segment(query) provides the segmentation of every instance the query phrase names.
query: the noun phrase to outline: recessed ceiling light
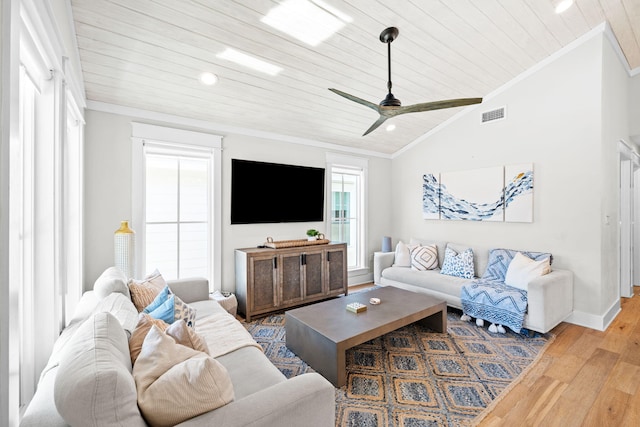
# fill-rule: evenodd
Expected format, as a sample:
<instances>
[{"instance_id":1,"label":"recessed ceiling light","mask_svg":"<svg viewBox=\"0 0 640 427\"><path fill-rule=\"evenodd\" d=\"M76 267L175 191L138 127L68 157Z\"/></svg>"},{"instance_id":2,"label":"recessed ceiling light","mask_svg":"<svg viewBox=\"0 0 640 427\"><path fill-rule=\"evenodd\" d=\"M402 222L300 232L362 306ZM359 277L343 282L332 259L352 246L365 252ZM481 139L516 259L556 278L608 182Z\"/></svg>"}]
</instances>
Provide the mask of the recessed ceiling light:
<instances>
[{"instance_id":1,"label":"recessed ceiling light","mask_svg":"<svg viewBox=\"0 0 640 427\"><path fill-rule=\"evenodd\" d=\"M204 72L200 74L199 79L199 80L202 84L210 86L215 84L218 80L218 77L214 74L210 72Z\"/></svg>"},{"instance_id":2,"label":"recessed ceiling light","mask_svg":"<svg viewBox=\"0 0 640 427\"><path fill-rule=\"evenodd\" d=\"M556 4L555 9L555 13L558 14L562 13L567 10L573 5L574 1L575 0L558 0Z\"/></svg>"},{"instance_id":3,"label":"recessed ceiling light","mask_svg":"<svg viewBox=\"0 0 640 427\"><path fill-rule=\"evenodd\" d=\"M394 124L390 124L386 127L386 131L390 132L396 129L396 125Z\"/></svg>"},{"instance_id":4,"label":"recessed ceiling light","mask_svg":"<svg viewBox=\"0 0 640 427\"><path fill-rule=\"evenodd\" d=\"M278 74L282 69L282 68L257 58L228 47L225 51L217 55L217 57L234 62L240 65L274 76Z\"/></svg>"},{"instance_id":5,"label":"recessed ceiling light","mask_svg":"<svg viewBox=\"0 0 640 427\"><path fill-rule=\"evenodd\" d=\"M286 0L270 10L260 21L299 40L312 46L316 46L339 30L347 23L352 22L352 18L321 0Z\"/></svg>"}]
</instances>

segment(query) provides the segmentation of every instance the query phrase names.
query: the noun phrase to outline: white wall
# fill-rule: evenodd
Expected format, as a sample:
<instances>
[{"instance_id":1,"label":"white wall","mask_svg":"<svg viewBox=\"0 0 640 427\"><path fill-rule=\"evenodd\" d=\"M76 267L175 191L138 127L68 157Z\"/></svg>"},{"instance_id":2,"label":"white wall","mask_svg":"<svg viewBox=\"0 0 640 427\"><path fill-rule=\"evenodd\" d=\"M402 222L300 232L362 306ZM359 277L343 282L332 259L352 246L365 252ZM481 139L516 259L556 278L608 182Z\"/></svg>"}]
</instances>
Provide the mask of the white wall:
<instances>
[{"instance_id":1,"label":"white wall","mask_svg":"<svg viewBox=\"0 0 640 427\"><path fill-rule=\"evenodd\" d=\"M603 37L598 35L490 99L486 100L474 110L394 159L392 165L392 188L403 190L393 192L392 203L394 207L392 221L395 240L416 237L465 243L482 247L503 247L553 253L555 267L572 270L575 275L574 309L596 316L602 315L601 227L602 221L600 201L603 190L601 158L601 72ZM475 222L436 220L423 220L421 216L421 187L423 174L462 170L529 162L534 164L534 223ZM505 105L507 109L507 119L480 125L480 113Z\"/></svg>"},{"instance_id":2,"label":"white wall","mask_svg":"<svg viewBox=\"0 0 640 427\"><path fill-rule=\"evenodd\" d=\"M131 218L131 121L146 122L142 119L98 111L88 110L86 115L85 154L85 270L84 289L91 289L95 280L105 268L113 264L113 234L122 220ZM231 291L235 290L234 248L253 247L264 243L267 235L279 240L305 238L305 231L312 227L324 230L325 223L230 225L230 190L231 158L237 158L320 167L326 167L326 149L298 144L236 134L223 135L222 166L223 170L222 229L222 284L216 284L217 288ZM386 158L369 157L369 178L368 207L370 214L366 234L369 239L367 243L368 259L371 264L373 251L380 250L381 237L389 232L390 207L389 203L391 187L387 178L390 174L391 160ZM160 125L171 127L171 123L153 122Z\"/></svg>"},{"instance_id":3,"label":"white wall","mask_svg":"<svg viewBox=\"0 0 640 427\"><path fill-rule=\"evenodd\" d=\"M603 46L602 77L602 144L601 151L602 171L601 176L603 188L601 196L601 209L603 217L609 217L610 221L602 226L602 274L601 278L602 290L599 310L610 318L619 311L620 303L620 268L619 264L620 236L620 215L619 211L620 201L619 179L620 175L620 166L618 144L621 139L631 145L628 109L631 102L628 97L631 83L627 69L621 62L612 44L606 37Z\"/></svg>"},{"instance_id":4,"label":"white wall","mask_svg":"<svg viewBox=\"0 0 640 427\"><path fill-rule=\"evenodd\" d=\"M629 84L629 93L628 97L629 101L628 115L630 130L630 135L633 136L635 141L640 144L640 74L640 69L636 69L639 73L630 79Z\"/></svg>"}]
</instances>

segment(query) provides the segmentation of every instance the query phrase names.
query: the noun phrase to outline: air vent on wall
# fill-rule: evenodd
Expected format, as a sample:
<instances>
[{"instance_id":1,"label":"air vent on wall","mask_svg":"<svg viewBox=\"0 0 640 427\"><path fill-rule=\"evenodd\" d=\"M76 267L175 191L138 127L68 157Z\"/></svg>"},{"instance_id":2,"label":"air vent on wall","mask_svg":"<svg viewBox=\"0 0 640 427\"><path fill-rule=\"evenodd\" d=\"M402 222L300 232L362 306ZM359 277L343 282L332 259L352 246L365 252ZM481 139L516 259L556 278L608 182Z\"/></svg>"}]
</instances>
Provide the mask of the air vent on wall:
<instances>
[{"instance_id":1,"label":"air vent on wall","mask_svg":"<svg viewBox=\"0 0 640 427\"><path fill-rule=\"evenodd\" d=\"M504 119L506 116L505 112L506 108L507 107L500 107L500 108L482 113L482 123L485 123Z\"/></svg>"}]
</instances>

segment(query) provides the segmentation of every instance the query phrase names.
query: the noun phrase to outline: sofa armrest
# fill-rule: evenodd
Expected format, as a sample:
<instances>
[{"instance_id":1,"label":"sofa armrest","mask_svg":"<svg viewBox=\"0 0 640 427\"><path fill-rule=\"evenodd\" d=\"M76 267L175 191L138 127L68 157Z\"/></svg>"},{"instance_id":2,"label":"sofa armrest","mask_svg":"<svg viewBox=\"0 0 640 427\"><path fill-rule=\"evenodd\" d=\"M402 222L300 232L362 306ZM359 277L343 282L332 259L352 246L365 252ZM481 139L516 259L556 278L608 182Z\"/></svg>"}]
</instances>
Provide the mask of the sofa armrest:
<instances>
[{"instance_id":1,"label":"sofa armrest","mask_svg":"<svg viewBox=\"0 0 640 427\"><path fill-rule=\"evenodd\" d=\"M179 298L186 303L190 303L198 301L209 300L209 286L207 278L195 277L193 278L189 278L166 281L171 291Z\"/></svg>"},{"instance_id":2,"label":"sofa armrest","mask_svg":"<svg viewBox=\"0 0 640 427\"><path fill-rule=\"evenodd\" d=\"M230 426L267 427L296 426L335 427L335 389L329 382L317 373L309 373L297 376L269 387L219 408L186 421L177 426L183 427L200 426Z\"/></svg>"},{"instance_id":3,"label":"sofa armrest","mask_svg":"<svg viewBox=\"0 0 640 427\"><path fill-rule=\"evenodd\" d=\"M528 327L537 331L546 333L569 316L573 310L573 274L571 271L554 269L549 274L538 277L528 283Z\"/></svg>"},{"instance_id":4,"label":"sofa armrest","mask_svg":"<svg viewBox=\"0 0 640 427\"><path fill-rule=\"evenodd\" d=\"M384 269L392 266L394 262L395 256L395 252L374 252L374 283L379 285L382 272Z\"/></svg>"}]
</instances>

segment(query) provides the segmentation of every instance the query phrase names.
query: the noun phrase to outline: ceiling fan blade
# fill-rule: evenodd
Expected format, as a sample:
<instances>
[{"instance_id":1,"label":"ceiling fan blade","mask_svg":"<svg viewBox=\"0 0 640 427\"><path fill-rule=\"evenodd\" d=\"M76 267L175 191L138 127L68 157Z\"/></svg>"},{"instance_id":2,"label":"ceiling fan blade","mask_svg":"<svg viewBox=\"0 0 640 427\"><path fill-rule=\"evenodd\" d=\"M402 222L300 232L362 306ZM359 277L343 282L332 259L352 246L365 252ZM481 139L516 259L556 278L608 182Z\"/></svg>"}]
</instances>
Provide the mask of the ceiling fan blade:
<instances>
[{"instance_id":1,"label":"ceiling fan blade","mask_svg":"<svg viewBox=\"0 0 640 427\"><path fill-rule=\"evenodd\" d=\"M373 123L362 136L365 136L377 128L384 122L389 118L381 115L376 122Z\"/></svg>"},{"instance_id":2,"label":"ceiling fan blade","mask_svg":"<svg viewBox=\"0 0 640 427\"><path fill-rule=\"evenodd\" d=\"M483 98L462 98L460 99L454 99L415 104L398 108L393 110L393 115L434 110L450 108L475 104L481 103Z\"/></svg>"},{"instance_id":3,"label":"ceiling fan blade","mask_svg":"<svg viewBox=\"0 0 640 427\"><path fill-rule=\"evenodd\" d=\"M329 90L345 98L357 103L368 107L376 111L377 112L379 112L379 105L349 94L333 88L329 88Z\"/></svg>"}]
</instances>

